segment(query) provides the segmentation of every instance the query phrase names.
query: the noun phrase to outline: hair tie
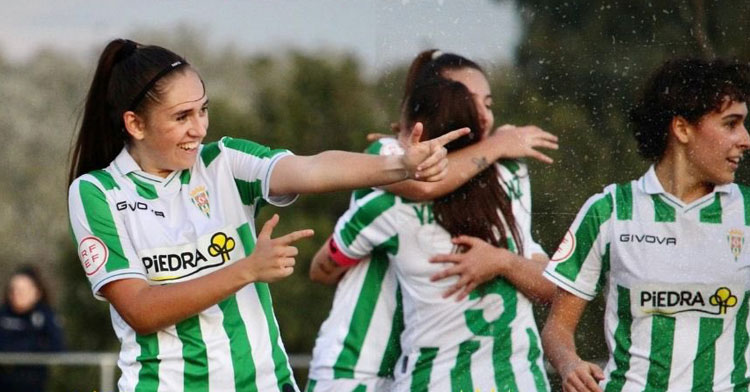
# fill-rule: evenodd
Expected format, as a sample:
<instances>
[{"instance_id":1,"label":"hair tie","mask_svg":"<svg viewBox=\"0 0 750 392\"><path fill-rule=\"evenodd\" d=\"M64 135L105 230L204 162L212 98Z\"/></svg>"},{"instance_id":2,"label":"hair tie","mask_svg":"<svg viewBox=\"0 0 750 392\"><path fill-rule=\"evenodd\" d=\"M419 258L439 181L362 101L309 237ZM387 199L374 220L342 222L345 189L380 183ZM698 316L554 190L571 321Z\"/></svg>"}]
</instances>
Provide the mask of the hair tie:
<instances>
[{"instance_id":1,"label":"hair tie","mask_svg":"<svg viewBox=\"0 0 750 392\"><path fill-rule=\"evenodd\" d=\"M148 92L155 84L159 80L165 76L172 71L181 66L189 64L183 60L178 60L169 65L156 74L141 90L135 97L132 102L127 111L131 111L135 110L140 103L144 98Z\"/></svg>"},{"instance_id":2,"label":"hair tie","mask_svg":"<svg viewBox=\"0 0 750 392\"><path fill-rule=\"evenodd\" d=\"M431 60L434 61L438 59L438 58L444 54L443 52L439 50L435 50L431 55Z\"/></svg>"},{"instance_id":3,"label":"hair tie","mask_svg":"<svg viewBox=\"0 0 750 392\"><path fill-rule=\"evenodd\" d=\"M135 51L138 47L138 44L136 42L126 39L120 49L117 53L115 57L114 62L116 64L130 57Z\"/></svg>"}]
</instances>

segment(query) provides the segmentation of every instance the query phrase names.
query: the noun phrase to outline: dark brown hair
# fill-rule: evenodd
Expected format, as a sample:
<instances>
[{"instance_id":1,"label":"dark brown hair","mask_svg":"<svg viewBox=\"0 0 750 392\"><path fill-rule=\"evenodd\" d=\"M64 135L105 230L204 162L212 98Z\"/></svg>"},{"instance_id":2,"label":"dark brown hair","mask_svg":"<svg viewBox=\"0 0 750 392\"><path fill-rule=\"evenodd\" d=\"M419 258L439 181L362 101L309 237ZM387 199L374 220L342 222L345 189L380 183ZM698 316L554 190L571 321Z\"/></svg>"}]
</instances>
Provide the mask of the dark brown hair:
<instances>
[{"instance_id":1,"label":"dark brown hair","mask_svg":"<svg viewBox=\"0 0 750 392\"><path fill-rule=\"evenodd\" d=\"M408 97L417 86L421 84L429 83L437 78L443 77L443 72L451 70L458 70L466 68L476 69L484 74L483 69L476 63L462 56L452 53L445 53L437 49L431 49L419 53L412 62L408 71L405 83L404 93L401 104L402 108Z\"/></svg>"},{"instance_id":2,"label":"dark brown hair","mask_svg":"<svg viewBox=\"0 0 750 392\"><path fill-rule=\"evenodd\" d=\"M637 142L639 153L648 160L657 161L662 157L666 149L670 123L675 116L681 116L694 125L705 115L714 111L720 111L726 99L736 102L746 102L750 93L750 82L748 63L730 62L718 59L712 61L690 58L667 61L649 79L639 100L630 112L630 118L633 124L633 132Z\"/></svg>"},{"instance_id":3,"label":"dark brown hair","mask_svg":"<svg viewBox=\"0 0 750 392\"><path fill-rule=\"evenodd\" d=\"M434 201L433 210L437 222L453 236L468 235L480 238L498 247L509 248L507 230L509 229L519 254L523 254L523 244L513 215L511 200L499 182L496 165L491 165L458 189L447 195ZM424 127L423 140L433 139L455 129L466 127L471 129L471 133L446 145L449 152L479 142L482 132L477 109L469 91L462 83L442 78L436 78L432 81L417 85L405 101L403 114L410 129L415 122L422 122Z\"/></svg>"},{"instance_id":4,"label":"dark brown hair","mask_svg":"<svg viewBox=\"0 0 750 392\"><path fill-rule=\"evenodd\" d=\"M124 146L129 135L124 130L122 116L127 111L132 111L143 115L152 104L158 102L164 91L170 72L179 69L183 71L189 67L188 63L181 57L167 49L157 46L145 46L126 39L115 39L108 44L101 53L86 100L80 128L71 155L71 165L69 171L68 184L72 183L75 178L90 171L106 167L119 153Z\"/></svg>"},{"instance_id":5,"label":"dark brown hair","mask_svg":"<svg viewBox=\"0 0 750 392\"><path fill-rule=\"evenodd\" d=\"M49 291L38 269L32 265L23 265L15 270L9 277L5 291L5 304L10 305L10 280L17 276L26 276L31 280L40 293L40 297L38 303L42 303L48 305L50 305Z\"/></svg>"}]
</instances>

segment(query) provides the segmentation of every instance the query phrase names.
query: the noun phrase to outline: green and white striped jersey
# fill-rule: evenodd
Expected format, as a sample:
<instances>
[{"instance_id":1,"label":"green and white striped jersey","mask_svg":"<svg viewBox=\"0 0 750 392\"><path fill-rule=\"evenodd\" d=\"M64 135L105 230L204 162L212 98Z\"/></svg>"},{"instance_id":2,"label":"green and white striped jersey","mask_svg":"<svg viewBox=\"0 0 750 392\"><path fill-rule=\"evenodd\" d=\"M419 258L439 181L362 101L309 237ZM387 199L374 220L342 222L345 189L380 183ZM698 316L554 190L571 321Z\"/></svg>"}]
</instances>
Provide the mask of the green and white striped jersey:
<instances>
[{"instance_id":1,"label":"green and white striped jersey","mask_svg":"<svg viewBox=\"0 0 750 392\"><path fill-rule=\"evenodd\" d=\"M352 259L360 259L376 251L385 253L393 265L402 292L405 329L401 337L402 355L395 369L394 391L548 391L549 387L543 368L541 348L530 301L508 283L498 279L477 289L465 300L458 302L453 298L443 298L442 294L457 281L455 277L431 283L430 276L448 266L430 263L428 258L439 253L447 253L453 251L449 234L433 219L431 203L415 203L381 190L374 190L357 201L338 221L333 239L339 251ZM530 189L526 167L516 162L507 162L500 170L501 178L513 200L513 208L522 236L527 257L541 249L533 240L530 233Z\"/></svg>"},{"instance_id":2,"label":"green and white striped jersey","mask_svg":"<svg viewBox=\"0 0 750 392\"><path fill-rule=\"evenodd\" d=\"M603 290L606 299L605 333L609 351L609 359L601 386L607 391L748 391L748 299L750 295L750 255L744 246L744 234L750 224L750 188L733 184L716 186L713 192L687 205L664 190L652 167L642 178L625 184L610 185L585 203L546 270L545 275L562 288L588 301Z\"/></svg>"},{"instance_id":3,"label":"green and white striped jersey","mask_svg":"<svg viewBox=\"0 0 750 392\"><path fill-rule=\"evenodd\" d=\"M315 345L309 373L310 382L306 388L306 392L337 392L342 391L375 392L387 389L393 376L393 369L398 358L401 354L399 338L404 325L396 279L385 252L375 249L371 255L371 259L360 262L350 268L343 276L338 284L329 316L321 326ZM376 155L399 155L404 153L396 139L384 138L371 144L365 152ZM349 205L356 206L356 201L375 190L370 188L353 191Z\"/></svg>"},{"instance_id":4,"label":"green and white striped jersey","mask_svg":"<svg viewBox=\"0 0 750 392\"><path fill-rule=\"evenodd\" d=\"M269 197L269 179L275 164L290 152L283 150L273 150L249 141L224 138L217 142L201 146L200 155L191 169L174 172L163 178L143 172L125 148L107 168L83 175L74 181L69 190L69 209L72 232L78 247L79 256L96 298L103 299L98 291L109 282L128 278L142 279L153 285L172 284L191 280L225 267L252 253L256 239L254 219L256 210L265 202L280 206L291 204L296 196ZM110 305L112 323L121 346L118 364L122 372L118 385L118 391L293 391L297 390L279 332L267 283L255 283L246 286L230 297L194 316L152 334L138 335Z\"/></svg>"}]
</instances>

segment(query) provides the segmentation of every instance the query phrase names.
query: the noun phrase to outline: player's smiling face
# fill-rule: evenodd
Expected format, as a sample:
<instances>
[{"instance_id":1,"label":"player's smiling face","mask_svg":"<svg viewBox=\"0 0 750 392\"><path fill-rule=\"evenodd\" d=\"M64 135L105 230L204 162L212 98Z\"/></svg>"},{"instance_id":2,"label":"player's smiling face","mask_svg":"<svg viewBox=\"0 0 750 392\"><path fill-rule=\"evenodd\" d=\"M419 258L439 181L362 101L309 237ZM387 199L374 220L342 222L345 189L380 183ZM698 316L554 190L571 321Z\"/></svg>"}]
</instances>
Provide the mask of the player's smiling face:
<instances>
[{"instance_id":1,"label":"player's smiling face","mask_svg":"<svg viewBox=\"0 0 750 392\"><path fill-rule=\"evenodd\" d=\"M693 173L699 181L715 184L726 184L734 181L735 174L744 153L750 146L750 137L744 124L748 111L746 102L727 102L717 111L713 111L701 117L697 124L691 125L692 132L687 147L688 159Z\"/></svg>"},{"instance_id":2,"label":"player's smiling face","mask_svg":"<svg viewBox=\"0 0 750 392\"><path fill-rule=\"evenodd\" d=\"M202 81L196 72L190 69L169 76L160 101L150 108L143 123L143 131L138 135L134 135L130 148L130 153L143 170L151 174L166 177L173 171L190 168L195 162L201 142L206 135L208 124L208 101Z\"/></svg>"}]
</instances>

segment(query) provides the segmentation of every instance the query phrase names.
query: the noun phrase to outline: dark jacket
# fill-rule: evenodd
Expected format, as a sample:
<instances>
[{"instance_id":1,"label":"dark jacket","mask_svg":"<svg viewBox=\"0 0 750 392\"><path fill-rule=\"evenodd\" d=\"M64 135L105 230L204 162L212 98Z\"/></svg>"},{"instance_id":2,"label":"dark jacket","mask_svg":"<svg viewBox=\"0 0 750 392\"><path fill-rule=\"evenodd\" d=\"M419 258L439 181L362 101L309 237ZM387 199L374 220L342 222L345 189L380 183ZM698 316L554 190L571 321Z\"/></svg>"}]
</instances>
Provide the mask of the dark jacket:
<instances>
[{"instance_id":1,"label":"dark jacket","mask_svg":"<svg viewBox=\"0 0 750 392\"><path fill-rule=\"evenodd\" d=\"M0 351L7 352L54 352L64 350L62 331L55 315L51 308L45 304L39 303L30 311L24 314L17 314L6 304L0 307ZM8 392L25 391L43 391L47 380L47 368L43 366L16 366L2 365L0 369L0 391Z\"/></svg>"}]
</instances>

